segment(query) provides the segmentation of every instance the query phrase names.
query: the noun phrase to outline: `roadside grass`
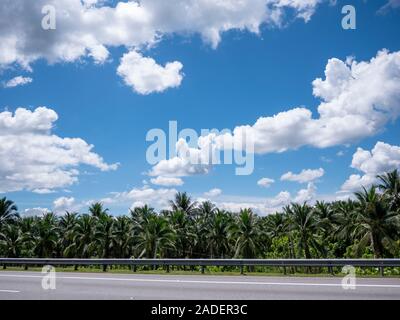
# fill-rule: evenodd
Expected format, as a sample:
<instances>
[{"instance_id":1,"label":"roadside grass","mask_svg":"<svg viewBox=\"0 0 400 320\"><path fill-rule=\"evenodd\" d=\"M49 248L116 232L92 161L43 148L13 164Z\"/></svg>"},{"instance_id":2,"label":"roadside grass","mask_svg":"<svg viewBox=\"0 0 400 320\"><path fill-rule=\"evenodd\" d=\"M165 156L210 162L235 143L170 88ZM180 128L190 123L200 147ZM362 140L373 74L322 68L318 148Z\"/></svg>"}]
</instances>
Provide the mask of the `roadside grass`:
<instances>
[{"instance_id":1,"label":"roadside grass","mask_svg":"<svg viewBox=\"0 0 400 320\"><path fill-rule=\"evenodd\" d=\"M257 268L253 271L249 272L246 268L243 275L239 270L222 270L222 268L216 267L209 267L204 269L204 274L201 273L200 268L197 267L191 270L183 270L182 268L172 267L170 268L170 272L167 273L166 269L160 267L155 269L140 267L134 273L129 267L108 267L106 272L103 271L102 267L92 266L80 266L77 271L73 266L63 266L57 267L56 265L56 271L59 272L82 273L94 273L129 274L168 275L197 275L220 276L267 276L274 277L278 276L293 277L336 277L343 278L346 274L342 273L340 268L335 268L333 275L327 272L317 270L307 273L306 271L300 270L294 273L290 273L288 268L286 276L281 269L280 271L276 268L262 268ZM368 268L368 270L364 269L356 268L356 276L366 278L381 278L378 268ZM6 270L0 267L0 272L5 271L26 271L41 272L43 267L30 267L26 270L23 266L7 266ZM385 277L396 278L400 278L399 268L386 268L389 270L385 270Z\"/></svg>"}]
</instances>

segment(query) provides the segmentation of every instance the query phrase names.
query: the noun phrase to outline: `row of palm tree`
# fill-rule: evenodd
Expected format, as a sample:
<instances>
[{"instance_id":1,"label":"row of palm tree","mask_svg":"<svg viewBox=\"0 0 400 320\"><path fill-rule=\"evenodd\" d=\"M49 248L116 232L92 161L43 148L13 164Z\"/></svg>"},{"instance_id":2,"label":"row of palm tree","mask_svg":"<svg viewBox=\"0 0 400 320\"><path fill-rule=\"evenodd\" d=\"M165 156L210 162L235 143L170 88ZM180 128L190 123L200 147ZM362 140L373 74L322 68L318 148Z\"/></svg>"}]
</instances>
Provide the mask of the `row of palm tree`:
<instances>
[{"instance_id":1,"label":"row of palm tree","mask_svg":"<svg viewBox=\"0 0 400 320\"><path fill-rule=\"evenodd\" d=\"M10 257L121 258L302 258L367 257L400 257L400 177L396 170L378 177L379 184L355 193L354 200L336 201L330 203L317 201L314 205L294 203L286 207L280 212L263 217L257 215L249 209L244 209L237 213L221 210L208 201L199 204L193 201L187 193L177 193L174 200L170 201L170 210L164 210L158 213L147 205L132 209L129 215L115 217L100 203L95 203L89 207L88 213L83 214L67 212L63 216L47 213L39 217L20 217L16 204L5 198L0 199L0 256Z\"/></svg>"}]
</instances>

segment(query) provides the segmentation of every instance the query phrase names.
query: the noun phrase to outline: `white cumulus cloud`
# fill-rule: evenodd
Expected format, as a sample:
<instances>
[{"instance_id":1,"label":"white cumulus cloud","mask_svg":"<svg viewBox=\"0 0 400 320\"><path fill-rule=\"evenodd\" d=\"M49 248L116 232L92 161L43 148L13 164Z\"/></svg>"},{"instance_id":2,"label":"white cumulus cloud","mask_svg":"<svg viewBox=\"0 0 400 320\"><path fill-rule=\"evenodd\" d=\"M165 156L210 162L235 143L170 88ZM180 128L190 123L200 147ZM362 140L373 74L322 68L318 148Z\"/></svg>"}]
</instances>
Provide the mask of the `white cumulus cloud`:
<instances>
[{"instance_id":1,"label":"white cumulus cloud","mask_svg":"<svg viewBox=\"0 0 400 320\"><path fill-rule=\"evenodd\" d=\"M217 1L203 0L144 0L138 1L54 0L1 0L0 5L0 65L8 66L16 63L29 69L31 63L42 58L51 63L76 61L89 56L97 63L104 63L109 56L109 48L121 46L138 49L154 45L164 37L173 34L200 34L203 39L214 47L218 45L224 32L231 30L246 30L258 34L261 25L282 26L286 13L292 13L294 16L308 21L322 0L221 0ZM56 10L56 30L43 30L41 24L43 17L42 8L47 5L53 6Z\"/></svg>"},{"instance_id":2,"label":"white cumulus cloud","mask_svg":"<svg viewBox=\"0 0 400 320\"><path fill-rule=\"evenodd\" d=\"M314 169L304 169L298 174L293 173L289 171L281 176L281 181L292 181L296 182L303 183L311 182L323 176L325 172L324 173L324 169L321 168L313 170Z\"/></svg>"},{"instance_id":3,"label":"white cumulus cloud","mask_svg":"<svg viewBox=\"0 0 400 320\"><path fill-rule=\"evenodd\" d=\"M154 175L159 175L165 172L173 176L175 171L181 175L208 173L210 168L207 164L211 164L210 158L204 157L209 155L225 147L241 146L244 141L245 150L253 150L248 146L254 146L254 153L259 154L278 153L296 149L306 146L324 148L352 143L380 132L388 122L397 120L400 112L400 51L391 53L383 49L373 58L369 61L358 62L354 59L347 59L343 61L335 58L328 61L325 71L325 79L318 78L313 83L313 90L315 97L322 99L318 109L319 117L314 118L311 110L304 107L299 107L270 116L260 118L252 125L244 125L234 128L233 133L211 134L200 138L198 148L190 148L182 142L180 147L185 151L174 158L162 161L152 168ZM205 160L196 165L192 163L191 158L199 158Z\"/></svg>"},{"instance_id":4,"label":"white cumulus cloud","mask_svg":"<svg viewBox=\"0 0 400 320\"><path fill-rule=\"evenodd\" d=\"M78 209L79 205L77 205L77 204L74 197L61 197L54 200L53 203L54 212L59 213L65 213L63 212L68 211L72 212Z\"/></svg>"},{"instance_id":5,"label":"white cumulus cloud","mask_svg":"<svg viewBox=\"0 0 400 320\"><path fill-rule=\"evenodd\" d=\"M368 187L377 182L376 176L396 169L400 169L400 147L381 142L377 142L373 149L371 151L360 148L354 153L351 165L350 166L363 174L352 174L341 187L341 192L348 192L357 191L363 187Z\"/></svg>"},{"instance_id":6,"label":"white cumulus cloud","mask_svg":"<svg viewBox=\"0 0 400 320\"><path fill-rule=\"evenodd\" d=\"M216 188L209 190L210 191L204 193L204 196L210 198L212 198L220 196L222 194L222 190L218 188Z\"/></svg>"},{"instance_id":7,"label":"white cumulus cloud","mask_svg":"<svg viewBox=\"0 0 400 320\"><path fill-rule=\"evenodd\" d=\"M55 189L71 185L78 182L79 166L83 164L97 168L103 171L115 170L118 165L105 163L102 157L92 151L94 146L79 138L62 138L52 133L52 129L58 118L57 112L45 107L39 107L33 111L23 108L19 108L13 113L8 111L0 112L0 192L8 192L26 190L41 193L48 193Z\"/></svg>"},{"instance_id":8,"label":"white cumulus cloud","mask_svg":"<svg viewBox=\"0 0 400 320\"><path fill-rule=\"evenodd\" d=\"M261 179L256 183L259 185L259 186L267 188L271 186L275 181L275 180L268 178L263 178Z\"/></svg>"},{"instance_id":9,"label":"white cumulus cloud","mask_svg":"<svg viewBox=\"0 0 400 320\"><path fill-rule=\"evenodd\" d=\"M181 72L183 66L179 61L170 62L163 66L157 64L153 58L144 57L139 53L135 51L131 51L123 56L120 64L117 70L118 75L122 77L126 85L130 86L135 91L140 94L146 95L155 92L162 92L169 88L179 87L183 79L183 75Z\"/></svg>"},{"instance_id":10,"label":"white cumulus cloud","mask_svg":"<svg viewBox=\"0 0 400 320\"><path fill-rule=\"evenodd\" d=\"M158 177L150 179L150 182L155 185L164 186L182 186L184 183L182 179L181 178L167 177L162 176L158 176Z\"/></svg>"}]
</instances>

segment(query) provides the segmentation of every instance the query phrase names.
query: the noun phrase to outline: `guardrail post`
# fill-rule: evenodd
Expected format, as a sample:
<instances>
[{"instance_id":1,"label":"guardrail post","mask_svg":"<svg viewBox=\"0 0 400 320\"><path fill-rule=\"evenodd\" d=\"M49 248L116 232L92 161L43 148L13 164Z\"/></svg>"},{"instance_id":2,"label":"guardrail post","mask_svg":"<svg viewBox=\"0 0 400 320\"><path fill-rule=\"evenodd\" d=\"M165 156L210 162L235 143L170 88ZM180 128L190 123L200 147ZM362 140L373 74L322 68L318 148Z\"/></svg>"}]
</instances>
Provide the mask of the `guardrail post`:
<instances>
[{"instance_id":1,"label":"guardrail post","mask_svg":"<svg viewBox=\"0 0 400 320\"><path fill-rule=\"evenodd\" d=\"M330 266L328 267L328 271L333 277L334 275L334 270L332 266Z\"/></svg>"},{"instance_id":2,"label":"guardrail post","mask_svg":"<svg viewBox=\"0 0 400 320\"><path fill-rule=\"evenodd\" d=\"M288 275L287 274L286 266L283 267L284 275Z\"/></svg>"},{"instance_id":3,"label":"guardrail post","mask_svg":"<svg viewBox=\"0 0 400 320\"><path fill-rule=\"evenodd\" d=\"M131 267L133 272L136 272L137 271L137 267L134 263Z\"/></svg>"},{"instance_id":4,"label":"guardrail post","mask_svg":"<svg viewBox=\"0 0 400 320\"><path fill-rule=\"evenodd\" d=\"M166 265L166 272L169 273L170 273L170 266L168 265Z\"/></svg>"},{"instance_id":5,"label":"guardrail post","mask_svg":"<svg viewBox=\"0 0 400 320\"><path fill-rule=\"evenodd\" d=\"M380 274L383 278L384 276L384 267L382 266L380 266Z\"/></svg>"},{"instance_id":6,"label":"guardrail post","mask_svg":"<svg viewBox=\"0 0 400 320\"><path fill-rule=\"evenodd\" d=\"M242 265L240 265L240 274L243 275L244 273L244 266Z\"/></svg>"},{"instance_id":7,"label":"guardrail post","mask_svg":"<svg viewBox=\"0 0 400 320\"><path fill-rule=\"evenodd\" d=\"M24 266L24 270L28 270L28 265L26 263Z\"/></svg>"},{"instance_id":8,"label":"guardrail post","mask_svg":"<svg viewBox=\"0 0 400 320\"><path fill-rule=\"evenodd\" d=\"M205 266L203 265L201 265L201 273L204 274L205 272Z\"/></svg>"}]
</instances>

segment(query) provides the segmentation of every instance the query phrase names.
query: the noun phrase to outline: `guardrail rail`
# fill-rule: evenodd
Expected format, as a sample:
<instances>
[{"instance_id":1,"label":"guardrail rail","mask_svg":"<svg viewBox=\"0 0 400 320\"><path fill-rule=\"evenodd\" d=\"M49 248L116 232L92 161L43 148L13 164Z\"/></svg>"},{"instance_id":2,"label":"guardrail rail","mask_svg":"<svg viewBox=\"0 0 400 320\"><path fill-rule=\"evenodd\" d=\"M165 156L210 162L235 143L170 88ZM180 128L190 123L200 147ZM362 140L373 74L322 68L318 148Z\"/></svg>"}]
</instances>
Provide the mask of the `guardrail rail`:
<instances>
[{"instance_id":1,"label":"guardrail rail","mask_svg":"<svg viewBox=\"0 0 400 320\"><path fill-rule=\"evenodd\" d=\"M98 265L102 266L105 272L108 266L119 265L121 266L126 265L130 266L135 273L138 266L165 266L168 273L170 270L170 266L183 266L200 267L202 273L204 273L206 267L213 266L228 266L240 268L241 275L244 273L244 267L258 266L283 268L284 274L286 274L286 268L293 267L310 267L328 268L329 272L333 274L334 267L342 267L348 265L355 267L376 267L380 269L380 273L383 277L385 267L400 267L400 259L77 259L55 258L0 258L0 263L4 268L8 265L23 266L27 269L30 266L42 266L46 265L59 266L81 266Z\"/></svg>"}]
</instances>

